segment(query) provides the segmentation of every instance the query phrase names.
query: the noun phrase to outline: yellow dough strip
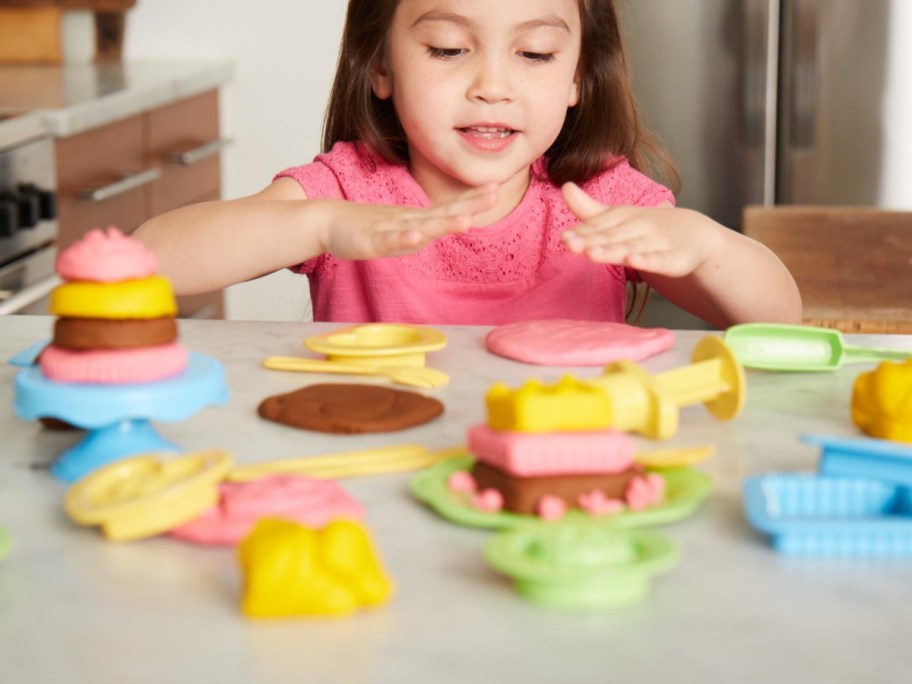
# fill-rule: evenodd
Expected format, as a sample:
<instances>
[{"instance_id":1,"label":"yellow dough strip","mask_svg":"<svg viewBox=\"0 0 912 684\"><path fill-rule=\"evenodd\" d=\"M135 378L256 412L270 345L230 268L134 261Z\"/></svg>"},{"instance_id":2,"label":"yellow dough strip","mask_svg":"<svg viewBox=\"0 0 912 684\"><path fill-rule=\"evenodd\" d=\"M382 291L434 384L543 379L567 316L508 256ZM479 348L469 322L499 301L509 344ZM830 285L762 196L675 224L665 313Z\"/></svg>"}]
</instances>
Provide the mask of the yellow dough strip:
<instances>
[{"instance_id":1,"label":"yellow dough strip","mask_svg":"<svg viewBox=\"0 0 912 684\"><path fill-rule=\"evenodd\" d=\"M461 446L430 452L423 446L415 444L402 444L333 454L280 460L235 467L228 472L226 480L240 482L253 480L275 475L290 474L331 479L416 470L427 467L445 459L465 454L466 448Z\"/></svg>"}]
</instances>

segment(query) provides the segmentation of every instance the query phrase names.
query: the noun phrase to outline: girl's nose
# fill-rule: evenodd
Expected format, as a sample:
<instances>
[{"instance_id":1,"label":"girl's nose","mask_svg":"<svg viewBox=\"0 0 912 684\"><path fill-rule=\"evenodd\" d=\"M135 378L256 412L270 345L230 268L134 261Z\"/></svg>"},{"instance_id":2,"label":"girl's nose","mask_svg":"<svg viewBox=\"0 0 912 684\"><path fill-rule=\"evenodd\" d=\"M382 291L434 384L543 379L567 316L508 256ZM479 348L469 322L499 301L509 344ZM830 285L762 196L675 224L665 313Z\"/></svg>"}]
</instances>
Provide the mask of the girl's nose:
<instances>
[{"instance_id":1,"label":"girl's nose","mask_svg":"<svg viewBox=\"0 0 912 684\"><path fill-rule=\"evenodd\" d=\"M512 100L514 96L508 72L504 65L497 60L480 60L477 69L467 92L467 96L470 100L487 103L503 102Z\"/></svg>"}]
</instances>

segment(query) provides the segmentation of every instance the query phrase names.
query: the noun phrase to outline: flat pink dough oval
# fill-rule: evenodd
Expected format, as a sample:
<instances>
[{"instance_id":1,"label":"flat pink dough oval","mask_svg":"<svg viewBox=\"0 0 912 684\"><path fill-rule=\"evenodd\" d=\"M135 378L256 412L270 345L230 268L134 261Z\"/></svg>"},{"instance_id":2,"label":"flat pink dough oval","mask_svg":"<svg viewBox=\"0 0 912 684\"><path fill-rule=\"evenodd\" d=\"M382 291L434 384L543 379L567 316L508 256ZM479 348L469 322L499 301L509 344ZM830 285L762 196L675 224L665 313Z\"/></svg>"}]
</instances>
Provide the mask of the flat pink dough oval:
<instances>
[{"instance_id":1,"label":"flat pink dough oval","mask_svg":"<svg viewBox=\"0 0 912 684\"><path fill-rule=\"evenodd\" d=\"M115 227L109 227L105 232L100 229L92 229L79 240L58 255L55 267L61 278L68 281L112 282L144 278L155 274L157 265L155 254L136 238L125 235Z\"/></svg>"},{"instance_id":2,"label":"flat pink dough oval","mask_svg":"<svg viewBox=\"0 0 912 684\"><path fill-rule=\"evenodd\" d=\"M219 485L221 498L219 504L198 518L171 531L170 536L198 544L225 546L236 544L246 536L260 518L271 517L290 520L309 527L321 528L333 520L343 518L361 521L364 514L362 506L334 481L296 476L280 475L242 483L224 482Z\"/></svg>"},{"instance_id":3,"label":"flat pink dough oval","mask_svg":"<svg viewBox=\"0 0 912 684\"><path fill-rule=\"evenodd\" d=\"M591 366L604 365L620 360L638 361L668 349L673 345L674 335L670 330L662 328L639 328L621 323L551 319L505 324L490 331L486 337L486 346L492 353L526 363L559 366Z\"/></svg>"},{"instance_id":4,"label":"flat pink dough oval","mask_svg":"<svg viewBox=\"0 0 912 684\"><path fill-rule=\"evenodd\" d=\"M188 351L182 346L173 342L171 344L121 349L93 350L72 350L50 345L41 352L39 363L44 375L51 380L61 382L99 384L126 384L156 381L177 375L186 368L188 361Z\"/></svg>"}]
</instances>

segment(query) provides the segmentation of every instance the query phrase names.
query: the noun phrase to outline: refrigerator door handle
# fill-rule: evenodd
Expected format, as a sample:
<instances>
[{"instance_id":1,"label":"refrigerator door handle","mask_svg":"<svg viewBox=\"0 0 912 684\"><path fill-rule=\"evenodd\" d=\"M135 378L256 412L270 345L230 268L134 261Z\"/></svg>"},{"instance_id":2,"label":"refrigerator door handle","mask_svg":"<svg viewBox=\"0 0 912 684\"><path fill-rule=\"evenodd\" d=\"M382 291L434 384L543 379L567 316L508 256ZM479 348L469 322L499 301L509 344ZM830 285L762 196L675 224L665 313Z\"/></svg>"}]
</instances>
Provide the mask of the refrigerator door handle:
<instances>
[{"instance_id":1,"label":"refrigerator door handle","mask_svg":"<svg viewBox=\"0 0 912 684\"><path fill-rule=\"evenodd\" d=\"M772 205L775 199L776 142L777 138L780 23L780 5L783 0L742 0L741 9L742 53L741 57L742 121L742 138L744 146L759 162L757 175L763 204Z\"/></svg>"},{"instance_id":2,"label":"refrigerator door handle","mask_svg":"<svg viewBox=\"0 0 912 684\"><path fill-rule=\"evenodd\" d=\"M815 144L818 101L818 61L817 57L818 41L818 21L819 5L818 0L792 0L790 21L792 25L790 53L791 57L790 64L785 66L791 70L791 79L790 106L787 115L789 119L789 145L793 150L813 148Z\"/></svg>"}]
</instances>

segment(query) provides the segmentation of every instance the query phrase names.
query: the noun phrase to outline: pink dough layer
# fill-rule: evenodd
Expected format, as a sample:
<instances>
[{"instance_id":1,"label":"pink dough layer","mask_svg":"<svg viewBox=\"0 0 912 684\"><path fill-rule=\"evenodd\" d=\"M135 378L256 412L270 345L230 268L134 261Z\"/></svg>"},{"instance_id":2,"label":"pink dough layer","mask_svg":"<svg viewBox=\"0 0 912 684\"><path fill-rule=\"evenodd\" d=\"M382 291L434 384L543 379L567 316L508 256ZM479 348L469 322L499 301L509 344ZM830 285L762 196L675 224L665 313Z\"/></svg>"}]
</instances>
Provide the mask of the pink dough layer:
<instances>
[{"instance_id":1,"label":"pink dough layer","mask_svg":"<svg viewBox=\"0 0 912 684\"><path fill-rule=\"evenodd\" d=\"M150 382L167 378L178 374L186 368L188 361L188 351L182 346L172 342L171 344L121 349L99 350L72 350L50 345L43 350L39 358L41 369L46 377L57 382L100 384L124 384Z\"/></svg>"},{"instance_id":2,"label":"pink dough layer","mask_svg":"<svg viewBox=\"0 0 912 684\"><path fill-rule=\"evenodd\" d=\"M170 536L198 544L227 546L235 544L245 537L261 517L276 517L293 521L306 526L319 528L338 518L362 520L364 515L363 507L342 489L335 481L294 476L276 476L242 483L223 482L219 485L221 496L219 504L196 519L171 531Z\"/></svg>"},{"instance_id":3,"label":"pink dough layer","mask_svg":"<svg viewBox=\"0 0 912 684\"><path fill-rule=\"evenodd\" d=\"M124 234L114 227L109 227L106 232L96 228L90 231L82 238L59 254L56 261L56 269L61 278L68 281L116 282L125 280L144 278L155 274L157 266L155 254L138 240Z\"/></svg>"},{"instance_id":4,"label":"pink dough layer","mask_svg":"<svg viewBox=\"0 0 912 684\"><path fill-rule=\"evenodd\" d=\"M620 360L638 361L670 348L674 339L673 332L663 328L649 329L639 328L621 323L553 319L520 322L502 325L490 331L486 337L486 347L493 353L523 362L543 365L566 366L583 366L604 365Z\"/></svg>"},{"instance_id":5,"label":"pink dough layer","mask_svg":"<svg viewBox=\"0 0 912 684\"><path fill-rule=\"evenodd\" d=\"M468 437L468 449L477 459L511 475L520 476L541 476L579 474L615 474L626 470L634 463L634 442L627 433L611 430L572 432L529 433L494 430L484 423L470 429Z\"/></svg>"}]
</instances>

